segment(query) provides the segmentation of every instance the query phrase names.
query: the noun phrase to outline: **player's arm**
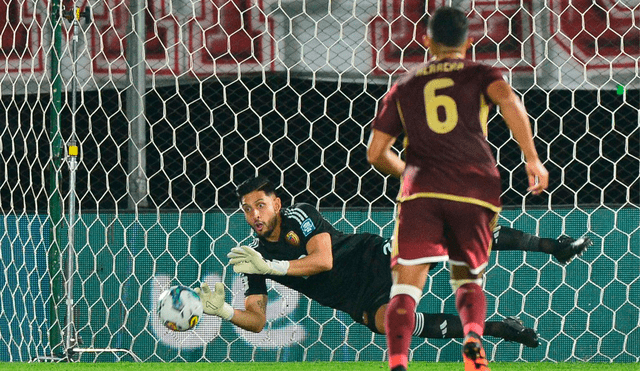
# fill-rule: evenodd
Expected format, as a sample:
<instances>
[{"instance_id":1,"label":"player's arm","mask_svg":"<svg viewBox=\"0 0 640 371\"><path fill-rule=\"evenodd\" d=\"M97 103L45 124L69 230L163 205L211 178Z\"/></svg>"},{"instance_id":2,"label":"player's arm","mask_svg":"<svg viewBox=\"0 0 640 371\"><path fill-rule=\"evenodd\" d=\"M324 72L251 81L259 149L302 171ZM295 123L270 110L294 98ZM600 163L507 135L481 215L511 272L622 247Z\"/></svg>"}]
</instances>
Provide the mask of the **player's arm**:
<instances>
[{"instance_id":1,"label":"player's arm","mask_svg":"<svg viewBox=\"0 0 640 371\"><path fill-rule=\"evenodd\" d=\"M311 276L332 269L333 265L332 247L331 240L329 233L324 232L311 237L306 246L308 255L299 259L287 261L277 260L265 260L259 252L247 246L233 247L228 255L236 273L268 275Z\"/></svg>"},{"instance_id":2,"label":"player's arm","mask_svg":"<svg viewBox=\"0 0 640 371\"><path fill-rule=\"evenodd\" d=\"M246 330L257 333L262 331L266 322L266 311L268 300L268 295L255 294L257 295L250 295L245 298L245 310L234 309L234 314L230 321L235 325Z\"/></svg>"},{"instance_id":3,"label":"player's arm","mask_svg":"<svg viewBox=\"0 0 640 371\"><path fill-rule=\"evenodd\" d=\"M286 275L293 276L309 276L331 270L333 266L332 244L330 234L325 232L314 235L307 243L306 248L308 255L300 259L289 261L290 265Z\"/></svg>"},{"instance_id":4,"label":"player's arm","mask_svg":"<svg viewBox=\"0 0 640 371\"><path fill-rule=\"evenodd\" d=\"M266 308L268 299L267 295L261 294L248 295L245 300L245 310L237 309L232 308L225 300L224 283L218 282L212 292L207 284L203 283L201 287L194 289L198 294L203 305L204 313L217 316L223 319L228 320L234 324L246 330L254 332L260 332L263 328L266 322Z\"/></svg>"},{"instance_id":5,"label":"player's arm","mask_svg":"<svg viewBox=\"0 0 640 371\"><path fill-rule=\"evenodd\" d=\"M377 169L383 173L391 175L397 178L400 178L405 169L406 163L391 149L397 138L379 130L373 129L369 142L367 150L367 161Z\"/></svg>"},{"instance_id":6,"label":"player's arm","mask_svg":"<svg viewBox=\"0 0 640 371\"><path fill-rule=\"evenodd\" d=\"M517 141L526 159L526 170L528 175L529 185L528 190L535 194L540 194L548 185L548 172L542 164L534 145L532 132L530 123L524 106L506 81L501 79L493 82L487 87L487 94L494 103L499 106L502 114L507 125L512 132L514 137Z\"/></svg>"}]
</instances>

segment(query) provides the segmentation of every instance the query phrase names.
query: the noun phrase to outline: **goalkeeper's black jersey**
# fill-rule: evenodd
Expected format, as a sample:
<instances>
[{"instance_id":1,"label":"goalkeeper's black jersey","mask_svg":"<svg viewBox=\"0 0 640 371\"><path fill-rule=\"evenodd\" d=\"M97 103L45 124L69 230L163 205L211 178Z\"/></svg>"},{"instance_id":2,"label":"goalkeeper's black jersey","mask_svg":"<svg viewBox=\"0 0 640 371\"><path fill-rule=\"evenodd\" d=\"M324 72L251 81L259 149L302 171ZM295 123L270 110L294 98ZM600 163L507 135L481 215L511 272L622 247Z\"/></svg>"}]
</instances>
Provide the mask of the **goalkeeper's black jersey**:
<instances>
[{"instance_id":1,"label":"goalkeeper's black jersey","mask_svg":"<svg viewBox=\"0 0 640 371\"><path fill-rule=\"evenodd\" d=\"M269 242L262 238L256 238L250 246L260 252L266 260L295 260L307 255L306 243L314 236L321 233L329 233L331 237L333 256L333 268L329 271L306 277L259 275L246 275L245 295L267 294L266 278L271 279L301 293L323 305L354 315L358 318L363 310L369 310L376 301L388 300L391 284L390 255L390 241L377 235L367 233L357 234L346 234L334 228L313 206L302 202L281 210L282 222L279 242Z\"/></svg>"}]
</instances>

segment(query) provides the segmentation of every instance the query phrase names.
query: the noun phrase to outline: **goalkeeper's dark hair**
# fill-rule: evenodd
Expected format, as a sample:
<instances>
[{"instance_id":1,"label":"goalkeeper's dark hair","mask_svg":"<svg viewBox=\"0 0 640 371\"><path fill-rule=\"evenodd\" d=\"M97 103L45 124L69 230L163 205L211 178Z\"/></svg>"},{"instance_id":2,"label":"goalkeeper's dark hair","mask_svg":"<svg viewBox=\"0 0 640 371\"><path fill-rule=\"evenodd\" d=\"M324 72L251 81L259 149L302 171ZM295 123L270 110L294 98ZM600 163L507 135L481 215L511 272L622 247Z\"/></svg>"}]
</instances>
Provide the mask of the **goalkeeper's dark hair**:
<instances>
[{"instance_id":1,"label":"goalkeeper's dark hair","mask_svg":"<svg viewBox=\"0 0 640 371\"><path fill-rule=\"evenodd\" d=\"M462 45L467 38L468 32L468 20L464 12L456 8L450 7L440 7L433 14L428 21L428 29L432 40L439 44L450 47L457 47Z\"/></svg>"},{"instance_id":2,"label":"goalkeeper's dark hair","mask_svg":"<svg viewBox=\"0 0 640 371\"><path fill-rule=\"evenodd\" d=\"M236 194L238 198L239 202L242 202L242 198L249 193L256 191L263 191L267 195L276 195L275 186L266 178L261 176L257 176L243 181L236 189Z\"/></svg>"}]
</instances>

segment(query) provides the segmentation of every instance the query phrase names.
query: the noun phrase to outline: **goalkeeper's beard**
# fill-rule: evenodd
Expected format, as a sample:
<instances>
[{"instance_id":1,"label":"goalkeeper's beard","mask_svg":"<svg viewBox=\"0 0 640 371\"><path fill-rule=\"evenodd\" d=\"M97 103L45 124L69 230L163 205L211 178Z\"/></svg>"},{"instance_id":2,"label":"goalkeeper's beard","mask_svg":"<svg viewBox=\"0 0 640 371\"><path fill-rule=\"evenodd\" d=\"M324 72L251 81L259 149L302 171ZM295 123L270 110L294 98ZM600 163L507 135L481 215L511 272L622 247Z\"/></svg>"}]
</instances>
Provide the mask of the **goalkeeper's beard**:
<instances>
[{"instance_id":1,"label":"goalkeeper's beard","mask_svg":"<svg viewBox=\"0 0 640 371\"><path fill-rule=\"evenodd\" d=\"M275 217L270 220L264 223L262 230L263 231L258 231L255 225L252 226L253 230L255 231L257 235L261 237L266 238L273 237L270 235L272 235L275 229L276 225L278 221L277 217Z\"/></svg>"}]
</instances>

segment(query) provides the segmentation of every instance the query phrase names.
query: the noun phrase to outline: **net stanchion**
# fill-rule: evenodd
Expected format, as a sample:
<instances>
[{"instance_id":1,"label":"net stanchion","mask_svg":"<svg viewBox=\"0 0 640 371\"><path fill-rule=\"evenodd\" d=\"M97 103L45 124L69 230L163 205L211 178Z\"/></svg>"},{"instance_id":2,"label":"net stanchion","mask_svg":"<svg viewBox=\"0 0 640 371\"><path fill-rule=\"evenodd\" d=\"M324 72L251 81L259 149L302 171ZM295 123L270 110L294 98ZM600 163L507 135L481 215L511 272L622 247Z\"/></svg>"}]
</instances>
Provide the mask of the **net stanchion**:
<instances>
[{"instance_id":1,"label":"net stanchion","mask_svg":"<svg viewBox=\"0 0 640 371\"><path fill-rule=\"evenodd\" d=\"M65 292L66 320L63 328L64 336L64 354L58 355L36 357L31 361L40 362L75 362L80 354L85 353L103 354L101 353L125 354L138 362L142 361L129 349L106 348L82 348L82 340L78 335L75 325L74 278L77 274L76 233L75 232L78 218L77 201L77 192L76 192L79 149L76 127L76 121L78 113L77 93L78 89L78 43L80 20L84 19L86 23L91 23L91 9L87 6L83 11L74 5L71 10L63 10L63 17L72 23L72 64L73 62L71 81L71 133L67 142L65 156L68 167L69 180L67 224L68 228L66 249Z\"/></svg>"}]
</instances>

